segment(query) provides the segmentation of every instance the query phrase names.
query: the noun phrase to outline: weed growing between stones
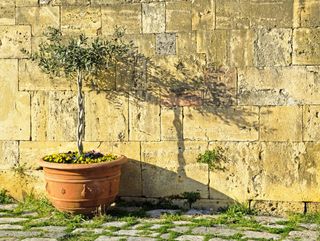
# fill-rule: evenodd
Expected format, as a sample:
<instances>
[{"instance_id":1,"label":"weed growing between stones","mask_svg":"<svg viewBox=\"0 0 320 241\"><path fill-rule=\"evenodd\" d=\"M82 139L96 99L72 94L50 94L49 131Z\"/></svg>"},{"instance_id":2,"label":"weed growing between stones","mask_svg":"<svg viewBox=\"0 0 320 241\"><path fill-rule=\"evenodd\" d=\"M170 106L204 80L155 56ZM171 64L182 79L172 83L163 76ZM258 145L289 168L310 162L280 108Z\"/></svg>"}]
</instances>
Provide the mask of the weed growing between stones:
<instances>
[{"instance_id":1,"label":"weed growing between stones","mask_svg":"<svg viewBox=\"0 0 320 241\"><path fill-rule=\"evenodd\" d=\"M9 204L14 202L14 201L9 195L7 191L2 189L1 191L0 189L0 204Z\"/></svg>"}]
</instances>

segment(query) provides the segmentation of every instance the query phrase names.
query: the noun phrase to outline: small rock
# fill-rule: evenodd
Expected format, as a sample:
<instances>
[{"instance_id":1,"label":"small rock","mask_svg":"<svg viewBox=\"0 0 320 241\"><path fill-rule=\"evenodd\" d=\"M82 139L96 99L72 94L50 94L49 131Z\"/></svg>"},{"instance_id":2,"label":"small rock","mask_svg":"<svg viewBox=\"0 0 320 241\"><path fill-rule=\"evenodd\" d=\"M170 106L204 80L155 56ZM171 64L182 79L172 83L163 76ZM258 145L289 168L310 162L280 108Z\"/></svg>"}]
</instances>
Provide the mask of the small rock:
<instances>
[{"instance_id":1,"label":"small rock","mask_svg":"<svg viewBox=\"0 0 320 241\"><path fill-rule=\"evenodd\" d=\"M0 210L12 211L13 210L16 208L17 208L18 204L0 204Z\"/></svg>"},{"instance_id":2,"label":"small rock","mask_svg":"<svg viewBox=\"0 0 320 241\"><path fill-rule=\"evenodd\" d=\"M19 230L23 229L23 226L19 225L2 224L1 226L0 224L0 230Z\"/></svg>"},{"instance_id":3,"label":"small rock","mask_svg":"<svg viewBox=\"0 0 320 241\"><path fill-rule=\"evenodd\" d=\"M231 236L237 233L237 231L232 229L221 227L196 227L198 228L194 228L192 231L193 234L209 234L225 236Z\"/></svg>"},{"instance_id":4,"label":"small rock","mask_svg":"<svg viewBox=\"0 0 320 241\"><path fill-rule=\"evenodd\" d=\"M291 231L288 236L289 238L298 239L302 241L314 241L318 240L319 236L319 232L315 231L305 230L303 231Z\"/></svg>"},{"instance_id":5,"label":"small rock","mask_svg":"<svg viewBox=\"0 0 320 241\"><path fill-rule=\"evenodd\" d=\"M186 235L181 235L183 236L180 236L176 238L175 239L175 240L182 241L203 241L204 239L204 237L202 236Z\"/></svg>"},{"instance_id":6,"label":"small rock","mask_svg":"<svg viewBox=\"0 0 320 241\"><path fill-rule=\"evenodd\" d=\"M277 240L281 238L281 236L277 234L274 234L265 232L249 231L244 231L244 233L243 231L244 237L248 238L261 239L268 239Z\"/></svg>"},{"instance_id":7,"label":"small rock","mask_svg":"<svg viewBox=\"0 0 320 241\"><path fill-rule=\"evenodd\" d=\"M126 225L128 223L121 221L116 221L112 222L107 222L102 224L101 226L104 227L115 227L120 228Z\"/></svg>"},{"instance_id":8,"label":"small rock","mask_svg":"<svg viewBox=\"0 0 320 241\"><path fill-rule=\"evenodd\" d=\"M28 220L27 218L6 218L2 217L1 219L0 217L0 224L4 224L7 223L7 224L12 223L16 223Z\"/></svg>"},{"instance_id":9,"label":"small rock","mask_svg":"<svg viewBox=\"0 0 320 241\"><path fill-rule=\"evenodd\" d=\"M161 215L166 214L176 214L180 212L180 210L164 209L154 209L156 210L151 210L146 212L146 215L152 218L159 218Z\"/></svg>"},{"instance_id":10,"label":"small rock","mask_svg":"<svg viewBox=\"0 0 320 241\"><path fill-rule=\"evenodd\" d=\"M77 233L92 232L95 234L100 234L104 232L106 230L99 228L94 229L84 228L76 228L76 229L72 231L72 233L77 234Z\"/></svg>"},{"instance_id":11,"label":"small rock","mask_svg":"<svg viewBox=\"0 0 320 241\"><path fill-rule=\"evenodd\" d=\"M161 239L168 240L170 236L170 234L168 233L164 233L166 234L162 234L160 237Z\"/></svg>"}]
</instances>

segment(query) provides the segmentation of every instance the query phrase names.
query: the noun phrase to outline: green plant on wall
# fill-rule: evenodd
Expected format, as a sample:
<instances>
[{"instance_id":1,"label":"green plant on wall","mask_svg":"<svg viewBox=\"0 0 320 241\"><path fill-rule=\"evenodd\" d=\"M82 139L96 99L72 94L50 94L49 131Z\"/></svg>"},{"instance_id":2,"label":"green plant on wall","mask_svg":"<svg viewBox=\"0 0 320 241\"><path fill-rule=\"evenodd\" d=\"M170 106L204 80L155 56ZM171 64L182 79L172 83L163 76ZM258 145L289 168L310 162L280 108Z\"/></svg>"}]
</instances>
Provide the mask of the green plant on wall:
<instances>
[{"instance_id":1,"label":"green plant on wall","mask_svg":"<svg viewBox=\"0 0 320 241\"><path fill-rule=\"evenodd\" d=\"M35 53L30 53L25 50L22 51L38 64L42 71L53 76L64 76L68 77L77 83L78 91L77 95L78 99L77 106L78 108L77 143L79 157L83 155L83 140L85 124L85 112L83 90L83 82L91 77L98 77L101 71L106 71L110 65L120 59L125 58L128 53L133 49L132 43L126 43L123 41L124 29L116 28L114 36L109 40L103 40L98 37L89 40L86 36L82 34L77 37L73 37L65 38L62 34L59 29L49 28L46 34L47 41L41 43L39 47L39 51ZM106 77L103 81L109 81Z\"/></svg>"},{"instance_id":2,"label":"green plant on wall","mask_svg":"<svg viewBox=\"0 0 320 241\"><path fill-rule=\"evenodd\" d=\"M201 199L199 198L201 197L199 192L185 192L183 193L182 194L182 198L186 199L186 203L188 204L190 209L191 209L193 202L194 204L197 200Z\"/></svg>"},{"instance_id":3,"label":"green plant on wall","mask_svg":"<svg viewBox=\"0 0 320 241\"><path fill-rule=\"evenodd\" d=\"M225 170L225 167L223 167L223 163L225 163L227 159L226 158L224 154L224 150L220 147L217 148L212 150L207 150L203 153L200 153L197 158L197 162L200 163L207 164L209 168L209 170L213 171L214 170Z\"/></svg>"}]
</instances>

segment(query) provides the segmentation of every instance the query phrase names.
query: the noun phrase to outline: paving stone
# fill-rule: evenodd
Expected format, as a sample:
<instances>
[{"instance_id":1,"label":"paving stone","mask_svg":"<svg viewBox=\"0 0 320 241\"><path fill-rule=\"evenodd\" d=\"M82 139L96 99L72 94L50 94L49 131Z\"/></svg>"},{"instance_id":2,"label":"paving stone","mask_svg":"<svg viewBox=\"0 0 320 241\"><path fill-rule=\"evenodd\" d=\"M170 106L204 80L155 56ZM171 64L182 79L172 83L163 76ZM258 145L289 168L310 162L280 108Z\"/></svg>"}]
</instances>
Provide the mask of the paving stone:
<instances>
[{"instance_id":1,"label":"paving stone","mask_svg":"<svg viewBox=\"0 0 320 241\"><path fill-rule=\"evenodd\" d=\"M313 231L307 230L309 231L293 231L289 232L288 238L298 239L302 241L312 241L319 240L319 232L317 231Z\"/></svg>"},{"instance_id":2,"label":"paving stone","mask_svg":"<svg viewBox=\"0 0 320 241\"><path fill-rule=\"evenodd\" d=\"M36 212L25 212L19 216L24 217L37 217L38 215L38 213Z\"/></svg>"},{"instance_id":3,"label":"paving stone","mask_svg":"<svg viewBox=\"0 0 320 241\"><path fill-rule=\"evenodd\" d=\"M26 239L21 240L23 241L57 241L57 239L49 238L28 238Z\"/></svg>"},{"instance_id":4,"label":"paving stone","mask_svg":"<svg viewBox=\"0 0 320 241\"><path fill-rule=\"evenodd\" d=\"M203 210L191 209L184 213L184 215L194 216L197 215L204 215L209 214L212 212L209 210Z\"/></svg>"},{"instance_id":5,"label":"paving stone","mask_svg":"<svg viewBox=\"0 0 320 241\"><path fill-rule=\"evenodd\" d=\"M159 217L163 214L175 214L179 212L180 210L163 209L162 209L154 209L156 210L151 210L146 212L146 215L152 218L157 218Z\"/></svg>"},{"instance_id":6,"label":"paving stone","mask_svg":"<svg viewBox=\"0 0 320 241\"><path fill-rule=\"evenodd\" d=\"M193 223L190 221L173 221L173 224L176 225L188 225Z\"/></svg>"},{"instance_id":7,"label":"paving stone","mask_svg":"<svg viewBox=\"0 0 320 241\"><path fill-rule=\"evenodd\" d=\"M280 217L264 216L255 216L254 219L258 222L262 224L274 224L278 222L288 221L288 219Z\"/></svg>"},{"instance_id":8,"label":"paving stone","mask_svg":"<svg viewBox=\"0 0 320 241\"><path fill-rule=\"evenodd\" d=\"M66 230L68 228L61 226L46 226L42 227L34 227L30 229L33 230L38 230L50 232L62 232Z\"/></svg>"},{"instance_id":9,"label":"paving stone","mask_svg":"<svg viewBox=\"0 0 320 241\"><path fill-rule=\"evenodd\" d=\"M155 224L153 225L149 228L149 229L153 230L158 229L164 226L161 224Z\"/></svg>"},{"instance_id":10,"label":"paving stone","mask_svg":"<svg viewBox=\"0 0 320 241\"><path fill-rule=\"evenodd\" d=\"M203 241L204 239L204 237L202 236L184 235L178 237L174 240L185 241Z\"/></svg>"},{"instance_id":11,"label":"paving stone","mask_svg":"<svg viewBox=\"0 0 320 241\"><path fill-rule=\"evenodd\" d=\"M155 241L158 240L154 238L142 237L130 237L126 239L128 240L126 241Z\"/></svg>"},{"instance_id":12,"label":"paving stone","mask_svg":"<svg viewBox=\"0 0 320 241\"><path fill-rule=\"evenodd\" d=\"M120 228L127 224L126 222L120 221L116 221L112 222L107 222L102 224L101 226L104 227L116 227Z\"/></svg>"},{"instance_id":13,"label":"paving stone","mask_svg":"<svg viewBox=\"0 0 320 241\"><path fill-rule=\"evenodd\" d=\"M286 225L274 224L269 224L265 225L262 225L267 228L282 229L286 228Z\"/></svg>"},{"instance_id":14,"label":"paving stone","mask_svg":"<svg viewBox=\"0 0 320 241\"><path fill-rule=\"evenodd\" d=\"M0 241L18 241L20 240L15 238L11 238L5 237L7 238L1 238L0 236Z\"/></svg>"},{"instance_id":15,"label":"paving stone","mask_svg":"<svg viewBox=\"0 0 320 241\"><path fill-rule=\"evenodd\" d=\"M267 239L276 240L280 239L281 236L277 234L273 234L265 232L248 231L244 231L244 233L243 231L244 237L248 238L261 239Z\"/></svg>"},{"instance_id":16,"label":"paving stone","mask_svg":"<svg viewBox=\"0 0 320 241\"><path fill-rule=\"evenodd\" d=\"M10 211L15 209L18 205L19 204L0 204L0 210L6 210Z\"/></svg>"},{"instance_id":17,"label":"paving stone","mask_svg":"<svg viewBox=\"0 0 320 241\"><path fill-rule=\"evenodd\" d=\"M2 224L1 226L0 224L0 230L10 230L23 229L23 226L19 225Z\"/></svg>"},{"instance_id":18,"label":"paving stone","mask_svg":"<svg viewBox=\"0 0 320 241\"><path fill-rule=\"evenodd\" d=\"M190 230L190 227L182 226L179 226L172 228L169 230L180 233L184 233Z\"/></svg>"},{"instance_id":19,"label":"paving stone","mask_svg":"<svg viewBox=\"0 0 320 241\"><path fill-rule=\"evenodd\" d=\"M0 230L0 237L33 237L38 236L42 234L41 232L29 231L16 231L18 230L12 231L4 230Z\"/></svg>"},{"instance_id":20,"label":"paving stone","mask_svg":"<svg viewBox=\"0 0 320 241\"><path fill-rule=\"evenodd\" d=\"M19 218L13 217L15 218L0 218L0 224L11 223L16 223L28 220L27 218Z\"/></svg>"},{"instance_id":21,"label":"paving stone","mask_svg":"<svg viewBox=\"0 0 320 241\"><path fill-rule=\"evenodd\" d=\"M237 233L237 231L232 229L226 228L224 226L222 227L198 227L193 229L192 232L194 234L209 234L225 236L231 236Z\"/></svg>"},{"instance_id":22,"label":"paving stone","mask_svg":"<svg viewBox=\"0 0 320 241\"><path fill-rule=\"evenodd\" d=\"M120 230L115 232L112 234L118 235L133 236L138 236L141 231L139 230Z\"/></svg>"},{"instance_id":23,"label":"paving stone","mask_svg":"<svg viewBox=\"0 0 320 241\"><path fill-rule=\"evenodd\" d=\"M117 241L125 239L127 237L115 237L105 236L101 236L99 237L94 241Z\"/></svg>"},{"instance_id":24,"label":"paving stone","mask_svg":"<svg viewBox=\"0 0 320 241\"><path fill-rule=\"evenodd\" d=\"M168 233L164 233L166 234L163 234L159 237L165 240L168 240L170 236L170 234Z\"/></svg>"},{"instance_id":25,"label":"paving stone","mask_svg":"<svg viewBox=\"0 0 320 241\"><path fill-rule=\"evenodd\" d=\"M311 230L315 230L319 229L319 225L317 224L304 223L300 223L302 224L299 224L299 226L303 227L303 228Z\"/></svg>"},{"instance_id":26,"label":"paving stone","mask_svg":"<svg viewBox=\"0 0 320 241\"><path fill-rule=\"evenodd\" d=\"M213 238L208 241L226 241L226 239L218 238ZM228 239L229 241L233 241L233 238L232 240Z\"/></svg>"},{"instance_id":27,"label":"paving stone","mask_svg":"<svg viewBox=\"0 0 320 241\"><path fill-rule=\"evenodd\" d=\"M92 232L96 234L103 234L101 233L105 232L105 230L100 228L91 229L87 228L77 228L71 232L76 234L80 233L89 232Z\"/></svg>"}]
</instances>

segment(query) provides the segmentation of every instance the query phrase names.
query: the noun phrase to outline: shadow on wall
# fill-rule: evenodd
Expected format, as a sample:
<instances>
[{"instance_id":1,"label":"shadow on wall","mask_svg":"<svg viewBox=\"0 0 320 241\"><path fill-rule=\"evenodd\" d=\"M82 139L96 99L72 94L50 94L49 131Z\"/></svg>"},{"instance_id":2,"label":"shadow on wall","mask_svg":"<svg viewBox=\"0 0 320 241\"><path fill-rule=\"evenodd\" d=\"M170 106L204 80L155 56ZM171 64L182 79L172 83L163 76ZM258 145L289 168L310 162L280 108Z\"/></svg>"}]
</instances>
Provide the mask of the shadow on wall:
<instances>
[{"instance_id":1,"label":"shadow on wall","mask_svg":"<svg viewBox=\"0 0 320 241\"><path fill-rule=\"evenodd\" d=\"M122 171L120 191L120 198L129 202L134 201L141 203L146 202L158 205L175 205L181 207L187 207L186 200L183 199L183 192L196 192L200 194L200 199L192 206L198 208L211 208L215 211L220 211L226 209L228 206L238 202L228 196L210 187L208 182L209 174L208 169L204 166L199 168L192 165L186 168L189 173L196 171L192 174L202 175L201 180L198 181L192 176L185 175L185 170L177 170L183 168L179 167L169 166L166 168L161 167L148 163L130 159L127 165L131 166L142 167L141 180L138 181L139 177L135 174L137 173L127 172L133 168L126 169L126 166L123 166ZM140 186L141 194L137 196L136 195L130 196L130 189L137 185L138 182ZM201 182L204 178L207 181ZM199 170L195 170L196 167Z\"/></svg>"}]
</instances>

